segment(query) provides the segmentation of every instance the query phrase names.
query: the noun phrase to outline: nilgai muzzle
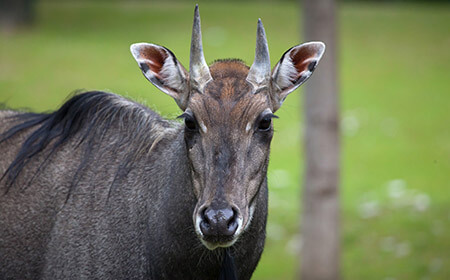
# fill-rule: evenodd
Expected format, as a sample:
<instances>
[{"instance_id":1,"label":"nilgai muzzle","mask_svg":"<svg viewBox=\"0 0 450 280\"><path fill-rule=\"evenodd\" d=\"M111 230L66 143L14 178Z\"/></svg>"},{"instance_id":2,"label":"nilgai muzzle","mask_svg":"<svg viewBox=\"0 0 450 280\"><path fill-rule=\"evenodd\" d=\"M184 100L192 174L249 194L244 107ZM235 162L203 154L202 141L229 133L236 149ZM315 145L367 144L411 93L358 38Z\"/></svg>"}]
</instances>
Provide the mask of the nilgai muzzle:
<instances>
[{"instance_id":1,"label":"nilgai muzzle","mask_svg":"<svg viewBox=\"0 0 450 280\"><path fill-rule=\"evenodd\" d=\"M101 92L86 92L74 96L56 111L48 114L26 113L8 110L0 111L0 191L0 279L250 279L264 247L267 210L267 171L270 144L273 133L272 118L287 96L310 77L325 50L323 42L311 42L295 46L284 53L272 71L263 23L258 20L255 61L250 68L238 59L219 60L208 67L203 54L198 7L195 7L189 73L169 49L155 44L140 43L131 45L131 51L146 78L162 91L174 98L181 110L184 123L166 120L146 107L114 94Z\"/></svg>"}]
</instances>

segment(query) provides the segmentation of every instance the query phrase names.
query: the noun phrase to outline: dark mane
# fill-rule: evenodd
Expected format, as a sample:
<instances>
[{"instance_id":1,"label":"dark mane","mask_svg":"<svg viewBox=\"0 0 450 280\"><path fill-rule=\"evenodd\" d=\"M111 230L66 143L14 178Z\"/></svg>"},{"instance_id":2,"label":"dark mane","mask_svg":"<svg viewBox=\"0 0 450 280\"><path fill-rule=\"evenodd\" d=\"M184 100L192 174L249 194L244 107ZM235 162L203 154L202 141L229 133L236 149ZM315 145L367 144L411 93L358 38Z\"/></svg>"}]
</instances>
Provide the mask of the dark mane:
<instances>
[{"instance_id":1,"label":"dark mane","mask_svg":"<svg viewBox=\"0 0 450 280\"><path fill-rule=\"evenodd\" d=\"M151 137L148 132L151 126L159 125L168 128L172 125L161 118L154 112L142 105L111 93L92 91L75 95L66 102L57 110L51 113L22 113L8 117L17 124L0 135L0 144L11 139L21 132L35 128L33 132L27 136L15 158L0 179L6 181L6 193L13 186L17 178L23 169L32 158L38 154L45 152L45 157L27 184L28 186L55 151L71 139L77 139L75 148L83 147L83 157L73 180L71 189L77 184L80 175L89 159L91 153L93 140L100 141L113 126L118 127L125 132L115 145L123 149L124 143L128 143L129 150L125 152L126 157L117 170L114 182L127 174L136 155L143 149L152 144Z\"/></svg>"}]
</instances>

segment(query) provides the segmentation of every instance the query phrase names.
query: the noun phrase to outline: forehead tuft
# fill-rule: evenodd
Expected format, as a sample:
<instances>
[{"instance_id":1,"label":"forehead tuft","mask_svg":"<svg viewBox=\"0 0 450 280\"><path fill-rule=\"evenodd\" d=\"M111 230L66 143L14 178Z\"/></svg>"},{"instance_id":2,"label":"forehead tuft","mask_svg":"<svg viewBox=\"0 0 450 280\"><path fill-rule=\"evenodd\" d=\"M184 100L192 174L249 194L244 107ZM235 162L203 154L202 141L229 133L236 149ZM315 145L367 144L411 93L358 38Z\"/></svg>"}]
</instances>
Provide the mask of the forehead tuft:
<instances>
[{"instance_id":1,"label":"forehead tuft","mask_svg":"<svg viewBox=\"0 0 450 280\"><path fill-rule=\"evenodd\" d=\"M221 79L229 77L234 78L240 79L244 79L248 76L249 68L242 60L236 59L222 59L220 60L216 60L210 67L210 71L213 79Z\"/></svg>"},{"instance_id":2,"label":"forehead tuft","mask_svg":"<svg viewBox=\"0 0 450 280\"><path fill-rule=\"evenodd\" d=\"M241 60L235 59L227 59L225 60L218 60L210 66L210 72L213 79L205 86L204 93L204 97L211 97L221 103L231 105L251 93L251 85L246 80L249 69Z\"/></svg>"},{"instance_id":3,"label":"forehead tuft","mask_svg":"<svg viewBox=\"0 0 450 280\"><path fill-rule=\"evenodd\" d=\"M189 106L196 116L197 120L202 121L207 128L213 126L220 127L229 126L231 122L236 125L245 127L249 121L253 121L256 116L269 106L269 101L266 95L262 94L254 94L250 84L246 80L250 68L244 64L241 60L233 59L215 61L210 67L210 72L213 79L206 85L203 94L196 93L191 97Z\"/></svg>"}]
</instances>

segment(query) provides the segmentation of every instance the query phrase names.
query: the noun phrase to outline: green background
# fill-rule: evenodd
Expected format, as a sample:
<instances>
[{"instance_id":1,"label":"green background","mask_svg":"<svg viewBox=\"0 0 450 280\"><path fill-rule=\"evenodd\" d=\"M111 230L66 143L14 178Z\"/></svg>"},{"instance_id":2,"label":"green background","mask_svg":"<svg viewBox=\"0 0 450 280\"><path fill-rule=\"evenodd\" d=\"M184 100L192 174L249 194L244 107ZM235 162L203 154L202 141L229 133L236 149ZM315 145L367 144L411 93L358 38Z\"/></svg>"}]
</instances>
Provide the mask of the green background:
<instances>
[{"instance_id":1,"label":"green background","mask_svg":"<svg viewBox=\"0 0 450 280\"><path fill-rule=\"evenodd\" d=\"M342 147L341 200L341 257L342 276L346 279L450 279L450 12L450 4L386 3L366 3L344 2L339 5L339 73ZM36 25L12 33L0 32L0 101L13 108L29 108L36 111L55 110L75 89L97 89L115 92L146 104L168 118L173 118L181 113L172 99L160 92L143 77L129 51L129 44L137 42L149 42L163 45L172 50L183 65L188 66L190 35L194 3L182 2L151 3L143 2L61 2L37 2ZM253 279L293 279L300 262L296 254L303 243L300 235L301 189L304 168L302 91L298 90L291 94L277 114L281 118L275 121L276 132L273 140L269 176L270 187L268 237L264 253ZM205 54L208 63L220 58L238 57L251 64L253 60L257 18L262 18L270 46L272 66L276 63L286 49L301 42L301 10L296 2L210 2L200 3Z\"/></svg>"}]
</instances>

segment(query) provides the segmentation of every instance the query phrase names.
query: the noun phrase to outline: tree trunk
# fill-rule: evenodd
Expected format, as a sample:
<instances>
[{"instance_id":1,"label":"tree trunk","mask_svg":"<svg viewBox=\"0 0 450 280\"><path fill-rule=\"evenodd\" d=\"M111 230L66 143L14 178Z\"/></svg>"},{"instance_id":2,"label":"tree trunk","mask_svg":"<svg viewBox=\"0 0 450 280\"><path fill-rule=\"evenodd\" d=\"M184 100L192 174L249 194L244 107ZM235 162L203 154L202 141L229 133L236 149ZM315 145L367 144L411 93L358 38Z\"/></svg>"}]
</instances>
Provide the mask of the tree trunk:
<instances>
[{"instance_id":1,"label":"tree trunk","mask_svg":"<svg viewBox=\"0 0 450 280\"><path fill-rule=\"evenodd\" d=\"M35 0L0 0L0 29L7 31L14 31L19 27L28 26L32 24L34 20L34 4Z\"/></svg>"},{"instance_id":2,"label":"tree trunk","mask_svg":"<svg viewBox=\"0 0 450 280\"><path fill-rule=\"evenodd\" d=\"M336 32L336 4L334 0L303 0L303 23L305 34L305 41L323 41L326 45L326 51L313 76L305 85L305 120L306 124L305 135L306 168L303 195L303 211L301 228L303 240L302 244L300 276L302 280L339 279L339 253L340 249L339 240L339 198L338 193L339 171L339 137L338 94L336 58L337 51Z\"/></svg>"}]
</instances>

